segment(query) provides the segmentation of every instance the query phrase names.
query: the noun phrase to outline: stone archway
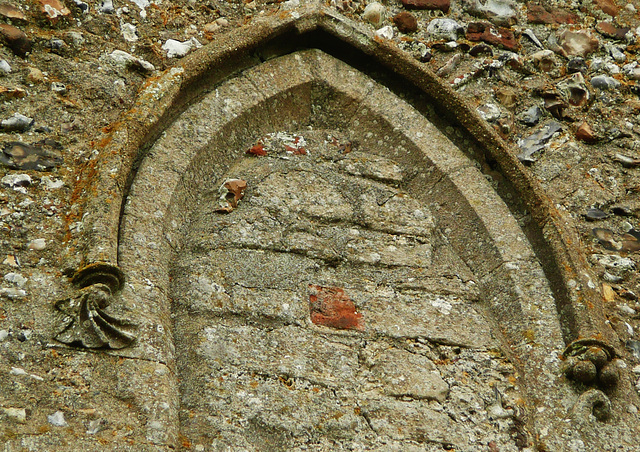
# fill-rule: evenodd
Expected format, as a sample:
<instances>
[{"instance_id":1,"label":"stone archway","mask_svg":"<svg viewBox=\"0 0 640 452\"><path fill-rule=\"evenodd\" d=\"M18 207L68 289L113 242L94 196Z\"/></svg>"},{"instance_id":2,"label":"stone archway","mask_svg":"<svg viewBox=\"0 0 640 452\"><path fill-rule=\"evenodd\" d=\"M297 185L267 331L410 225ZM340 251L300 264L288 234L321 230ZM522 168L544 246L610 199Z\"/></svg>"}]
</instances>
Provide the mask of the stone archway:
<instances>
[{"instance_id":1,"label":"stone archway","mask_svg":"<svg viewBox=\"0 0 640 452\"><path fill-rule=\"evenodd\" d=\"M550 448L580 440L582 429L565 430L573 415L606 418L611 401L597 388L577 395L560 375L560 357L566 345L577 339L565 354L594 352L593 359L568 359L609 370L616 351L607 344L590 278L562 234L561 218L537 191L511 155L431 74L404 60L396 75L429 93L449 115L459 106L460 120L451 127L467 127L515 190L507 195L521 199L535 219L525 229L477 167L480 163L458 147L408 98L404 98L349 65L316 49L296 51L282 40L292 28L313 44L313 33L327 33L358 49L371 50L385 65L395 54L339 17L316 11L257 31L241 46L234 41L201 62L195 58L185 67L196 72L186 83L185 69L177 66L147 88L127 130L116 130L96 172L101 195L89 202L87 264L73 279L82 289L81 316L57 337L67 343L118 348L131 344L130 324L105 313L106 291L119 300L108 308L138 323L137 342L112 354L131 359L132 376L138 359L156 366L153 376L135 376L131 385L146 416L146 438L160 447L184 444L215 447L262 442L294 448L308 443L328 448L347 443L373 448L389 442L404 450L416 442L420 448L475 447L477 438L513 449L528 443ZM215 211L219 186L230 178L247 180L246 199L228 216ZM269 284L238 283L251 263L259 275L274 266L281 269ZM262 63L249 55L260 45L262 54L284 45L283 56ZM275 142L266 158L244 154L261 140ZM304 346L298 355L274 367L279 348L292 349L301 342ZM309 142L308 155L296 155L302 137ZM291 413L302 405L307 412L304 422ZM243 345L237 357L227 353L239 339ZM94 321L92 333L83 332L85 318ZM259 204L275 194L281 202ZM347 356L345 374L336 362ZM333 414L327 406L344 402ZM437 426L432 430L416 427L427 423ZM347 153L347 141L359 143ZM254 411L259 402L270 409ZM287 222L277 221L287 211Z\"/></svg>"},{"instance_id":2,"label":"stone archway","mask_svg":"<svg viewBox=\"0 0 640 452\"><path fill-rule=\"evenodd\" d=\"M401 448L415 442L439 447L473 448L488 430L493 430L494 442L514 451L528 443L526 407L530 387L559 387L559 355L564 347L553 295L523 231L473 162L410 105L363 74L320 51L310 49L268 61L221 84L182 114L152 147L131 188L120 231L119 264L130 280L123 297L138 300L146 283L158 292L145 294L139 304L155 306L153 316L163 320L172 315L176 366L180 390L180 433L194 443L225 447L258 447L266 441L289 451L307 444L329 448L354 442L369 450L389 442ZM247 181L246 196L232 213L220 213L218 187L230 178ZM538 393L537 408L560 414L559 391ZM516 368L518 360L533 363L542 371L530 374ZM255 145L268 151L266 156L244 154ZM349 141L359 143L349 152L343 145Z\"/></svg>"}]
</instances>

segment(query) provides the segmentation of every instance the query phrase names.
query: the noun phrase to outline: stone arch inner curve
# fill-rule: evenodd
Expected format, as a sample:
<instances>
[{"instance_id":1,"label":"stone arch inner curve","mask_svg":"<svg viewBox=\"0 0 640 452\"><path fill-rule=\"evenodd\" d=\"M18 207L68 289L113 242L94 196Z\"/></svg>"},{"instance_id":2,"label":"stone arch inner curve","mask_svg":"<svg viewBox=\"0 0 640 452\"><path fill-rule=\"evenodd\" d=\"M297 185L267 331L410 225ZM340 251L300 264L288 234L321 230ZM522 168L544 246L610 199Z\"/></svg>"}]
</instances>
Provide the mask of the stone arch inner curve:
<instances>
[{"instance_id":1,"label":"stone arch inner curve","mask_svg":"<svg viewBox=\"0 0 640 452\"><path fill-rule=\"evenodd\" d=\"M504 423L501 442L517 450L508 430L518 421L534 428L536 413L516 421L518 407L500 403L501 394L531 402L535 393L537 413L560 417L564 409L560 399L570 397L556 381L560 378L558 357L564 346L553 294L528 239L512 214L473 162L420 113L383 86L339 60L312 48L268 61L222 83L179 116L150 149L131 186L121 221L117 263L128 278L121 296L141 321L140 341L128 354L161 357L177 374L171 413L174 428L158 441L175 441L179 434L220 446L238 441L264 441L294 447L311 440L323 445L343 441L370 441L373 434L395 443L454 444L465 422L451 423L446 398L463 397L477 388L478 398L459 404L480 415L487 426ZM296 383L324 427L301 423L297 416L250 408L220 416L216 397L245 385L249 394L255 383L281 411L292 410L295 403L277 398ZM308 275L288 290L292 314L272 311L282 294L262 298L267 307L255 305L257 284L225 288L225 271L240 278L243 266L234 266L233 258L247 266L253 263L263 270L290 277ZM309 297L334 293L342 289L363 321L356 330L339 330L311 322ZM260 226L260 209L287 209L322 230L307 229L298 243L281 241L287 225L267 232L246 227L248 217ZM294 360L274 366L280 355L269 344L277 341L265 332L296 328L301 341L325 355L301 354L298 361L307 371L296 374ZM264 157L246 156L246 149L269 136L278 142L277 132L309 139L308 155L294 155L279 149ZM487 359L476 385L451 385L466 372L462 366L435 366L452 348ZM227 178L247 177L246 199L228 216L215 212L218 188ZM315 196L312 203L281 206L255 202L280 187L280 197L304 186L315 173L325 191L311 184L296 197ZM379 274L395 272L412 279L412 289L368 277L372 284L357 283L351 267L357 264ZM432 385L405 385L404 393L392 390L393 371L398 362L415 364L417 378ZM354 258L339 252L328 255L327 241L354 244L335 231L341 228L360 235ZM374 381L365 400L325 395L349 386L354 394L368 378ZM264 255L290 256L324 268L314 277L296 269L296 262ZM218 347L232 349L233 337L256 349L232 358ZM340 355L367 368L367 374L341 373ZM213 373L236 370L235 381L215 387ZM359 144L348 154L325 138L331 133L341 145L350 140ZM437 426L427 433L415 427L426 422ZM327 408L327 398L344 409L334 412ZM361 436L340 437L344 428L356 431ZM390 331L389 324L401 324L400 332ZM283 289L265 284L263 292ZM254 344L242 336L264 338ZM554 392L532 389L559 386ZM392 237L404 239L403 244L388 242ZM278 339L290 348L286 333ZM524 372L524 366L534 366L538 372ZM227 236L222 240L211 236L216 232ZM202 433L217 430L217 438ZM216 255L216 245L227 250ZM393 308L405 302L407 310ZM493 416L486 407L496 406ZM412 303L420 305L411 314Z\"/></svg>"}]
</instances>

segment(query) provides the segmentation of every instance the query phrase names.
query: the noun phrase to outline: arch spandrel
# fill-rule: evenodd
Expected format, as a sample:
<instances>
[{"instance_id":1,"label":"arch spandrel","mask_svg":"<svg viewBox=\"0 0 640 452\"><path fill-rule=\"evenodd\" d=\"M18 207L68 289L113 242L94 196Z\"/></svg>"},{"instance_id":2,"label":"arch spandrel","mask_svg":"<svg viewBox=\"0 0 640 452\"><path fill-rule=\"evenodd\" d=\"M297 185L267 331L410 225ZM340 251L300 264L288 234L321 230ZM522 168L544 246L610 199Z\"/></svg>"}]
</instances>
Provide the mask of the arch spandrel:
<instances>
[{"instance_id":1,"label":"arch spandrel","mask_svg":"<svg viewBox=\"0 0 640 452\"><path fill-rule=\"evenodd\" d=\"M127 314L136 318L139 326L137 341L117 354L165 363L169 370L167 384L174 391L163 408L151 411L149 429L154 430L154 416L170 427L162 434L148 433L154 443L176 445L180 434L213 446L267 444L292 450L305 438L320 447L364 441L373 450L380 438L404 450L412 441L437 450L450 443L464 450L468 429L478 427L477 435L497 434L506 451L537 442L551 448L578 434L577 430L559 435L573 405L584 411L610 402L603 393L594 389L581 399L562 378L558 358L569 339L591 336L600 321L556 296L576 293L557 287L570 277L586 281L567 247L557 243L558 227L543 198L524 199L540 223L557 265L565 264L553 290L528 238L475 163L411 105L355 68L316 49L279 57L199 88L203 92L188 108L173 110L171 124L152 143L124 194L126 198L118 234L117 258L101 259L117 263L128 279L118 296ZM338 191L363 196L346 205L366 205L384 193L418 202L434 220L428 262L411 263L411 250L401 248L403 259L383 256L355 263L341 256L310 255L300 244L350 221L370 246L387 245L382 233L397 237L412 236L408 232L378 231L360 207L354 220L342 211L326 216L303 210L317 228L300 232L298 239L277 250L254 244L207 249L208 237L254 208L255 190L276 171L255 162L289 163L295 157L305 175L325 170ZM302 135L322 130L359 143L351 157L328 158L321 169L313 156L247 156L244 151L268 134L280 131ZM284 300L280 287L229 283L242 278L247 264L267 268L276 264L290 270L273 278L287 284L288 313L272 311ZM226 179L247 177L249 186L238 208L226 216L210 209L219 187ZM339 300L352 328L343 331L335 319L325 324L313 322L327 315L318 299ZM520 193L531 184L506 155L492 149L507 178ZM377 46L354 31L348 36L334 34L365 53ZM339 17L322 15L303 20L332 34ZM234 398L238 391L255 394L258 387L266 397L261 409ZM415 62L397 66L398 74L417 84ZM576 311L563 337L559 314L565 306ZM363 177L372 188L359 192L345 183ZM279 353L301 343L305 344L297 360ZM354 410L337 414L328 408L345 399ZM471 132L487 147L494 138L481 128ZM600 339L588 343L603 348L611 360L616 352ZM391 172L380 177L380 167L402 167L400 179ZM389 48L375 56L385 65L394 54ZM411 362L412 376L393 374ZM311 275L306 269L320 262L325 266ZM110 248L96 241L97 257ZM475 424L464 424L474 412L480 417ZM231 379L211 377L225 369ZM398 383L398 377L429 384ZM438 93L431 91L432 98L450 106ZM517 427L516 440L504 426ZM98 224L92 231L107 231L108 225ZM395 221L386 221L386 228L398 227ZM425 87L436 83L427 76ZM285 367L273 365L281 357ZM217 431L217 439L203 432ZM470 115L459 121L468 126ZM352 274L357 265L363 274Z\"/></svg>"}]
</instances>

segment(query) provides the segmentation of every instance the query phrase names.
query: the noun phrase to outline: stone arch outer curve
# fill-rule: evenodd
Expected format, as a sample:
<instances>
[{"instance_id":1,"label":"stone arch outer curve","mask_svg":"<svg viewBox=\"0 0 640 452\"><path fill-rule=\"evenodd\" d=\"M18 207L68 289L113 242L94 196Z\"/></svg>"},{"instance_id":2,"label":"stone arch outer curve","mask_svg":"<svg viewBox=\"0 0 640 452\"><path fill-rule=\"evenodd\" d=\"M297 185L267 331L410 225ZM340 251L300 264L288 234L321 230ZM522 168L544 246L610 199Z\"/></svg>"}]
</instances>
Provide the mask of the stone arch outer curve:
<instances>
[{"instance_id":1,"label":"stone arch outer curve","mask_svg":"<svg viewBox=\"0 0 640 452\"><path fill-rule=\"evenodd\" d=\"M539 257L544 266L547 278L551 281L563 326L565 342L570 345L576 341L592 341L614 354L611 332L604 322L604 316L600 309L601 296L594 287L584 259L575 245L577 239L568 229L561 215L496 134L448 87L444 85L426 68L383 41L373 39L367 31L329 10L313 7L302 11L297 17L273 18L226 35L223 42L214 42L146 85L136 105L113 130L99 160L91 163L92 180L85 181L98 192L87 201L85 226L86 250L83 265L74 276L74 282L81 287L104 282L115 292L122 288L122 276L118 266L118 248L122 211L138 168L150 146L162 131L163 125L170 122L198 97L203 87L215 85L244 69L259 64L265 56L282 53L283 42L293 35L307 37L312 42L325 35L344 44L354 52L371 58L431 97L444 112L455 112L458 123L468 131L511 185L534 219L528 239L541 251ZM165 350L167 356L172 356L172 350ZM117 352L127 357L127 351Z\"/></svg>"},{"instance_id":2,"label":"stone arch outer curve","mask_svg":"<svg viewBox=\"0 0 640 452\"><path fill-rule=\"evenodd\" d=\"M290 36L317 36L316 40L327 37L337 40L355 53L371 58L432 98L442 111L470 133L506 180L510 182L517 195L533 218L532 242L545 252L540 253L548 277L553 284L563 322L566 342L581 339L601 339L612 345L611 329L604 325L604 316L600 308L602 296L594 286L585 259L576 246L578 239L567 226L566 221L537 183L499 137L457 94L426 67L383 40L373 38L367 30L334 12L321 7L308 7L295 15L289 14L285 19L273 18L243 27L221 37L146 84L135 105L114 127L98 160L89 163L82 184L91 188L92 194L86 201L84 226L83 261L75 276L79 280L97 264L117 265L118 232L123 205L139 164L151 144L163 130L163 125L169 122L197 98L203 86L211 86L243 69L257 64L281 45L290 51Z\"/></svg>"}]
</instances>

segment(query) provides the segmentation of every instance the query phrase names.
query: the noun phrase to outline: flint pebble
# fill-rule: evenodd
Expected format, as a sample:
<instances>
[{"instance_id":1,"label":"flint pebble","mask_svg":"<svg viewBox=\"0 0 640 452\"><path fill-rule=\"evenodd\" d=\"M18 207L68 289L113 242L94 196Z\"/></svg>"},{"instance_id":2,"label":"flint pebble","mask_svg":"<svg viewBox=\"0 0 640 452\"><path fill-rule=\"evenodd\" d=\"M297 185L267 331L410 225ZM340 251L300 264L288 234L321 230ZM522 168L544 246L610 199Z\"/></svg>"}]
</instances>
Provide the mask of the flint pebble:
<instances>
[{"instance_id":1,"label":"flint pebble","mask_svg":"<svg viewBox=\"0 0 640 452\"><path fill-rule=\"evenodd\" d=\"M640 67L639 67L637 62L634 61L633 63L630 63L623 66L622 71L629 79L634 80L640 80Z\"/></svg>"},{"instance_id":2,"label":"flint pebble","mask_svg":"<svg viewBox=\"0 0 640 452\"><path fill-rule=\"evenodd\" d=\"M592 221L606 219L608 216L605 212L599 209L595 208L591 208L587 210L586 215L587 220Z\"/></svg>"},{"instance_id":3,"label":"flint pebble","mask_svg":"<svg viewBox=\"0 0 640 452\"><path fill-rule=\"evenodd\" d=\"M390 26L386 26L381 28L375 32L375 35L388 40L393 39L394 35L394 31L392 27Z\"/></svg>"},{"instance_id":4,"label":"flint pebble","mask_svg":"<svg viewBox=\"0 0 640 452\"><path fill-rule=\"evenodd\" d=\"M533 106L523 112L518 116L518 120L524 124L529 126L533 126L538 123L541 118L543 114L542 109L537 106Z\"/></svg>"},{"instance_id":5,"label":"flint pebble","mask_svg":"<svg viewBox=\"0 0 640 452\"><path fill-rule=\"evenodd\" d=\"M603 75L599 75L591 78L591 83L594 88L605 90L609 90L618 88L620 86L620 82L614 78L609 76Z\"/></svg>"},{"instance_id":6,"label":"flint pebble","mask_svg":"<svg viewBox=\"0 0 640 452\"><path fill-rule=\"evenodd\" d=\"M60 411L56 411L56 412L52 414L47 416L47 419L50 424L54 426L60 427L64 427L68 425L64 417L64 413Z\"/></svg>"},{"instance_id":7,"label":"flint pebble","mask_svg":"<svg viewBox=\"0 0 640 452\"><path fill-rule=\"evenodd\" d=\"M640 341L632 340L628 340L626 343L626 348L631 351L636 358L636 359L640 359Z\"/></svg>"},{"instance_id":8,"label":"flint pebble","mask_svg":"<svg viewBox=\"0 0 640 452\"><path fill-rule=\"evenodd\" d=\"M579 72L586 75L588 69L586 63L584 59L580 57L572 58L568 61L566 68L569 74Z\"/></svg>"},{"instance_id":9,"label":"flint pebble","mask_svg":"<svg viewBox=\"0 0 640 452\"><path fill-rule=\"evenodd\" d=\"M99 8L98 9L101 13L105 13L110 14L115 12L115 9L112 0L103 0Z\"/></svg>"},{"instance_id":10,"label":"flint pebble","mask_svg":"<svg viewBox=\"0 0 640 452\"><path fill-rule=\"evenodd\" d=\"M5 176L1 180L2 184L8 186L12 188L17 187L24 187L30 185L32 181L31 177L27 174L10 174Z\"/></svg>"},{"instance_id":11,"label":"flint pebble","mask_svg":"<svg viewBox=\"0 0 640 452\"><path fill-rule=\"evenodd\" d=\"M53 82L51 85L51 90L55 93L63 96L67 94L67 88L65 84L58 82Z\"/></svg>"},{"instance_id":12,"label":"flint pebble","mask_svg":"<svg viewBox=\"0 0 640 452\"><path fill-rule=\"evenodd\" d=\"M615 61L619 63L625 62L627 58L625 54L622 49L617 46L611 45L606 47L608 52Z\"/></svg>"},{"instance_id":13,"label":"flint pebble","mask_svg":"<svg viewBox=\"0 0 640 452\"><path fill-rule=\"evenodd\" d=\"M4 148L0 155L0 162L10 168L24 170L29 170L48 171L60 165L64 161L61 157L46 151L41 147L19 142L9 142L4 144Z\"/></svg>"},{"instance_id":14,"label":"flint pebble","mask_svg":"<svg viewBox=\"0 0 640 452\"><path fill-rule=\"evenodd\" d=\"M619 306L619 309L621 313L632 316L636 315L636 310L632 308L625 304Z\"/></svg>"},{"instance_id":15,"label":"flint pebble","mask_svg":"<svg viewBox=\"0 0 640 452\"><path fill-rule=\"evenodd\" d=\"M500 108L496 105L492 103L487 103L477 108L477 111L483 119L489 122L493 122L500 118L501 114Z\"/></svg>"},{"instance_id":16,"label":"flint pebble","mask_svg":"<svg viewBox=\"0 0 640 452\"><path fill-rule=\"evenodd\" d=\"M490 0L483 3L478 2L480 11L492 22L497 25L508 27L513 25L517 22L516 3L510 0Z\"/></svg>"},{"instance_id":17,"label":"flint pebble","mask_svg":"<svg viewBox=\"0 0 640 452\"><path fill-rule=\"evenodd\" d=\"M26 410L23 408L6 407L1 409L7 417L13 421L19 423L26 423Z\"/></svg>"},{"instance_id":18,"label":"flint pebble","mask_svg":"<svg viewBox=\"0 0 640 452\"><path fill-rule=\"evenodd\" d=\"M24 288L25 284L29 280L20 274L14 272L10 272L3 276L5 280L14 284L18 287L20 288Z\"/></svg>"},{"instance_id":19,"label":"flint pebble","mask_svg":"<svg viewBox=\"0 0 640 452\"><path fill-rule=\"evenodd\" d=\"M611 255L593 254L592 257L596 262L606 268L608 271L620 276L635 269L635 264L633 260L629 258L616 255Z\"/></svg>"},{"instance_id":20,"label":"flint pebble","mask_svg":"<svg viewBox=\"0 0 640 452\"><path fill-rule=\"evenodd\" d=\"M41 178L40 183L43 184L45 189L48 190L55 190L60 188L64 186L64 182L62 180L58 179L53 179L49 176L45 176Z\"/></svg>"},{"instance_id":21,"label":"flint pebble","mask_svg":"<svg viewBox=\"0 0 640 452\"><path fill-rule=\"evenodd\" d=\"M123 38L127 41L130 42L134 42L138 41L137 28L133 25L129 23L126 23L121 26Z\"/></svg>"},{"instance_id":22,"label":"flint pebble","mask_svg":"<svg viewBox=\"0 0 640 452\"><path fill-rule=\"evenodd\" d=\"M53 50L58 50L63 49L66 45L64 41L60 39L51 39L49 42L50 48Z\"/></svg>"},{"instance_id":23,"label":"flint pebble","mask_svg":"<svg viewBox=\"0 0 640 452\"><path fill-rule=\"evenodd\" d=\"M46 240L42 238L38 239L35 239L29 242L27 246L29 250L40 251L40 250L44 250L46 247Z\"/></svg>"},{"instance_id":24,"label":"flint pebble","mask_svg":"<svg viewBox=\"0 0 640 452\"><path fill-rule=\"evenodd\" d=\"M84 13L88 13L89 9L89 5L81 0L73 0L76 6Z\"/></svg>"},{"instance_id":25,"label":"flint pebble","mask_svg":"<svg viewBox=\"0 0 640 452\"><path fill-rule=\"evenodd\" d=\"M177 58L184 57L188 53L194 48L199 48L203 45L196 39L191 37L191 39L183 42L171 39L167 40L162 46L162 49L166 51L168 58Z\"/></svg>"},{"instance_id":26,"label":"flint pebble","mask_svg":"<svg viewBox=\"0 0 640 452\"><path fill-rule=\"evenodd\" d=\"M374 2L367 5L363 13L363 19L372 24L375 28L380 28L384 22L386 18L386 8L381 4L377 2Z\"/></svg>"},{"instance_id":27,"label":"flint pebble","mask_svg":"<svg viewBox=\"0 0 640 452\"><path fill-rule=\"evenodd\" d=\"M11 117L1 121L0 126L3 130L8 132L12 131L23 132L29 129L33 125L34 121L33 119L19 113L13 113L15 114Z\"/></svg>"},{"instance_id":28,"label":"flint pebble","mask_svg":"<svg viewBox=\"0 0 640 452\"><path fill-rule=\"evenodd\" d=\"M458 39L459 35L463 34L464 30L462 26L459 23L452 19L441 19L437 18L430 21L427 27L427 31L433 39L440 40L440 39L454 41Z\"/></svg>"},{"instance_id":29,"label":"flint pebble","mask_svg":"<svg viewBox=\"0 0 640 452\"><path fill-rule=\"evenodd\" d=\"M114 63L120 66L125 67L130 67L136 69L140 69L144 71L149 73L154 71L155 69L154 65L145 60L136 57L126 52L119 50L114 50L109 56Z\"/></svg>"},{"instance_id":30,"label":"flint pebble","mask_svg":"<svg viewBox=\"0 0 640 452\"><path fill-rule=\"evenodd\" d=\"M11 287L9 288L0 288L0 296L4 296L10 299L18 299L26 297L26 291L22 289L19 289Z\"/></svg>"},{"instance_id":31,"label":"flint pebble","mask_svg":"<svg viewBox=\"0 0 640 452\"><path fill-rule=\"evenodd\" d=\"M3 76L11 73L11 68L9 64L6 60L2 59L1 61L0 59L0 76Z\"/></svg>"},{"instance_id":32,"label":"flint pebble","mask_svg":"<svg viewBox=\"0 0 640 452\"><path fill-rule=\"evenodd\" d=\"M518 156L519 159L524 162L532 162L536 159L531 157L533 154L544 149L546 147L547 143L554 134L562 130L562 125L555 121L551 121L538 131L518 141L518 144L522 151Z\"/></svg>"}]
</instances>

